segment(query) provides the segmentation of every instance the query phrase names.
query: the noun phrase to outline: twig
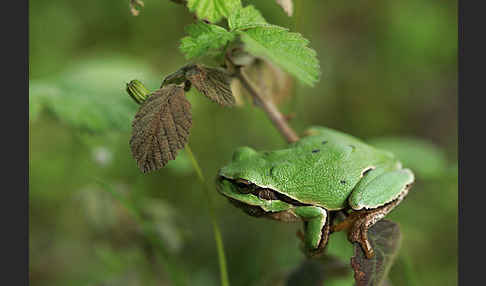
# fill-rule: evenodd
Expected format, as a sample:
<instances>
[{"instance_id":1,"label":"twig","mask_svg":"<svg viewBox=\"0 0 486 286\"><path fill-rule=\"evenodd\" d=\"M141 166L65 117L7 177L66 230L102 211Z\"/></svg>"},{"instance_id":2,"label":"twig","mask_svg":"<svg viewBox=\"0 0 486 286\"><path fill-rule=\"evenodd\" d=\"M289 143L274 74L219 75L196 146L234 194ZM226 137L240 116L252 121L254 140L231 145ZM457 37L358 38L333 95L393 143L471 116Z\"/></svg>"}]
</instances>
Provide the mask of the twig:
<instances>
[{"instance_id":1,"label":"twig","mask_svg":"<svg viewBox=\"0 0 486 286\"><path fill-rule=\"evenodd\" d=\"M285 139L290 143L298 141L300 139L296 132L291 128L286 119L271 100L268 100L262 96L260 94L248 78L243 71L241 66L236 66L232 61L229 54L227 54L226 57L229 68L232 72L233 76L237 78L242 84L245 88L266 113L272 122Z\"/></svg>"},{"instance_id":2,"label":"twig","mask_svg":"<svg viewBox=\"0 0 486 286\"><path fill-rule=\"evenodd\" d=\"M242 84L256 100L260 104L262 108L267 114L272 122L289 143L294 142L299 140L299 137L293 129L288 125L287 121L277 108L274 103L269 100L264 99L257 91L256 89L241 69L242 68L238 68L235 76L239 79Z\"/></svg>"}]
</instances>

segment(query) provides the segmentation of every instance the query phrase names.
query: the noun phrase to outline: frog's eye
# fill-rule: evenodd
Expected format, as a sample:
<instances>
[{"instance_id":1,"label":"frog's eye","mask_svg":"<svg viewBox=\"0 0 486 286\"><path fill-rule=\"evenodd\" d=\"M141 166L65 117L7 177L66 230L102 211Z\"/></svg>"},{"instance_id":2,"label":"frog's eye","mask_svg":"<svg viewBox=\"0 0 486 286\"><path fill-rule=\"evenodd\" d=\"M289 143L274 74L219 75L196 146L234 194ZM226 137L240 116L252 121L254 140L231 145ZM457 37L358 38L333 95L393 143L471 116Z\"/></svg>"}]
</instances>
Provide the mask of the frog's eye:
<instances>
[{"instance_id":1,"label":"frog's eye","mask_svg":"<svg viewBox=\"0 0 486 286\"><path fill-rule=\"evenodd\" d=\"M235 183L238 188L238 191L241 193L247 194L252 192L253 190L252 183L244 179L237 179L236 178Z\"/></svg>"}]
</instances>

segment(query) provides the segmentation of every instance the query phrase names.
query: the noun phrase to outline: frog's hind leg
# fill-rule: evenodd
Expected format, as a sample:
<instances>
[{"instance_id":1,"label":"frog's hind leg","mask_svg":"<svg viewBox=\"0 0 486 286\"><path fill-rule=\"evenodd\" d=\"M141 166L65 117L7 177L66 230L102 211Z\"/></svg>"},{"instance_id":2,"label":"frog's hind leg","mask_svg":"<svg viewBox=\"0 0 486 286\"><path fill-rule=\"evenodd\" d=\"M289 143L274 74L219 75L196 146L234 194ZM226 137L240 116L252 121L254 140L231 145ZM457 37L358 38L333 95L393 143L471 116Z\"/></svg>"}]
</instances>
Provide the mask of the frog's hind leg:
<instances>
[{"instance_id":1,"label":"frog's hind leg","mask_svg":"<svg viewBox=\"0 0 486 286\"><path fill-rule=\"evenodd\" d=\"M321 255L326 247L330 231L330 219L328 213L325 209L319 207L313 206L299 206L293 210L295 214L301 218L304 222L304 232L303 239L305 250L306 255L312 257L316 257Z\"/></svg>"},{"instance_id":2,"label":"frog's hind leg","mask_svg":"<svg viewBox=\"0 0 486 286\"><path fill-rule=\"evenodd\" d=\"M364 178L356 187L348 200L350 207L357 213L353 217L354 222L351 227L348 238L352 242L359 242L368 258L372 258L374 254L372 247L368 240L367 235L368 229L394 209L403 199L407 194L414 180L414 175L409 169L401 169L399 170L389 171L385 172L377 170L370 171L364 176L371 176L368 178Z\"/></svg>"}]
</instances>

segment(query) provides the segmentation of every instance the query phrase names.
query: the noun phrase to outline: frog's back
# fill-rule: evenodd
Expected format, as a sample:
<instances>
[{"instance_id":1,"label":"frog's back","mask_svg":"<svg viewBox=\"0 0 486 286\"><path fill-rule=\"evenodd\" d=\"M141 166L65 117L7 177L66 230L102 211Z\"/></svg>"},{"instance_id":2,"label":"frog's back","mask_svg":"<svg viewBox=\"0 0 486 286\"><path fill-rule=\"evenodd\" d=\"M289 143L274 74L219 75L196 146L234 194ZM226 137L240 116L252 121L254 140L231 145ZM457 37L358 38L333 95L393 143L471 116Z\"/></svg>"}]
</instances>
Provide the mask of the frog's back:
<instances>
[{"instance_id":1,"label":"frog's back","mask_svg":"<svg viewBox=\"0 0 486 286\"><path fill-rule=\"evenodd\" d=\"M310 135L291 145L289 149L271 152L270 156L274 157L269 161L273 162L270 172L270 178L272 187L288 196L301 202L318 205L330 210L336 210L345 207L347 198L361 177L364 170L370 167L375 167L396 162L391 153L373 148L355 137L325 127L314 127L310 129Z\"/></svg>"}]
</instances>

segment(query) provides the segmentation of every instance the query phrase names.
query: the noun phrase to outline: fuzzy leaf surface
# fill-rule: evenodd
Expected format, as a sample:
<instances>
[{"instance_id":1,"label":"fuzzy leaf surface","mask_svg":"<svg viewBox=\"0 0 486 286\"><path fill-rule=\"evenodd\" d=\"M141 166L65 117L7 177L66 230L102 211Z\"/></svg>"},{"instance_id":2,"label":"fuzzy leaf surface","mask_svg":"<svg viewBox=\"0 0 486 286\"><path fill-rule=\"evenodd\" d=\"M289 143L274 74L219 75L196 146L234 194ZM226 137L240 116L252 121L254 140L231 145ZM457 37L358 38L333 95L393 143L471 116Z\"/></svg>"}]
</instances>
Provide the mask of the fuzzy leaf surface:
<instances>
[{"instance_id":1,"label":"fuzzy leaf surface","mask_svg":"<svg viewBox=\"0 0 486 286\"><path fill-rule=\"evenodd\" d=\"M230 84L231 84L231 79L227 73L223 70L218 68L213 68L200 65L195 65L186 72L186 77L197 90L211 100L223 106L233 106L235 103L235 99L233 96Z\"/></svg>"},{"instance_id":2,"label":"fuzzy leaf surface","mask_svg":"<svg viewBox=\"0 0 486 286\"><path fill-rule=\"evenodd\" d=\"M187 0L187 6L190 11L195 13L199 19L205 19L213 23L217 22L223 18L227 18L232 11L241 7L241 0Z\"/></svg>"},{"instance_id":3,"label":"fuzzy leaf surface","mask_svg":"<svg viewBox=\"0 0 486 286\"><path fill-rule=\"evenodd\" d=\"M354 243L354 255L351 259L351 266L353 267L356 286L384 286L390 269L399 250L401 242L401 234L398 224L388 220L380 220L368 230L368 238L373 248L375 254L373 258L368 259L361 247L358 243Z\"/></svg>"},{"instance_id":4,"label":"fuzzy leaf surface","mask_svg":"<svg viewBox=\"0 0 486 286\"><path fill-rule=\"evenodd\" d=\"M315 51L307 46L309 42L307 39L303 38L301 34L290 32L285 28L273 26L267 27L258 27L239 32L242 40L245 44L245 49L250 53L256 56L269 60L297 78L297 79L306 84L312 86L319 80L320 72L320 66Z\"/></svg>"},{"instance_id":5,"label":"fuzzy leaf surface","mask_svg":"<svg viewBox=\"0 0 486 286\"><path fill-rule=\"evenodd\" d=\"M264 26L274 26L267 23L267 22L258 10L254 6L250 5L240 9L236 9L232 11L228 18L228 24L231 31L240 30Z\"/></svg>"},{"instance_id":6,"label":"fuzzy leaf surface","mask_svg":"<svg viewBox=\"0 0 486 286\"><path fill-rule=\"evenodd\" d=\"M224 69L209 67L199 64L190 64L185 66L184 66L174 73L167 76L162 83L163 86L170 84L181 84L185 82L186 87L190 87L194 86L198 91L211 100L223 106L233 106L235 103L235 99L232 92L231 85L231 79L228 73Z\"/></svg>"},{"instance_id":7,"label":"fuzzy leaf surface","mask_svg":"<svg viewBox=\"0 0 486 286\"><path fill-rule=\"evenodd\" d=\"M189 59L203 56L209 52L216 51L225 45L228 41L232 41L234 37L234 34L229 32L225 29L216 25L208 24L199 21L198 23L187 26L185 31L190 35L181 39L180 49L185 55L186 59Z\"/></svg>"},{"instance_id":8,"label":"fuzzy leaf surface","mask_svg":"<svg viewBox=\"0 0 486 286\"><path fill-rule=\"evenodd\" d=\"M164 167L169 161L175 159L179 150L183 148L188 141L190 129L192 125L192 118L190 110L191 105L184 96L184 91L183 87L171 84L156 91L141 105L139 110L136 115L132 125L132 137L130 140L132 155L137 162L138 167L142 172L147 173Z\"/></svg>"}]
</instances>

